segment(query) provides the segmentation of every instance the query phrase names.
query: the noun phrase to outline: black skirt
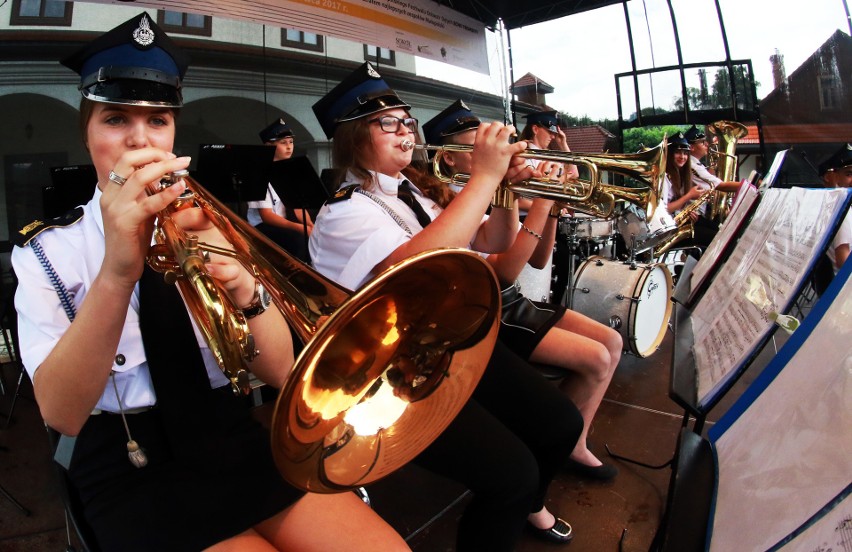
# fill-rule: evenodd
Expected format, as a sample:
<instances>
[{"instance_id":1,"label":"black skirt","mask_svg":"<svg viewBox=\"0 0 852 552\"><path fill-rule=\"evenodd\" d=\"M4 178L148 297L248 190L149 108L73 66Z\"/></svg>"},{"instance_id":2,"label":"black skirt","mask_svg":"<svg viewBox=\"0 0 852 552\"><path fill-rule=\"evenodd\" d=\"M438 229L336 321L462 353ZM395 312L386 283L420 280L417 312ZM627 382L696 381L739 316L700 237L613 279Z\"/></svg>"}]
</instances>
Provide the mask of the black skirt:
<instances>
[{"instance_id":1,"label":"black skirt","mask_svg":"<svg viewBox=\"0 0 852 552\"><path fill-rule=\"evenodd\" d=\"M501 323L499 330L499 338L517 354L526 360L530 358L533 352L545 335L564 315L566 308L560 305L533 301L522 295L517 285L513 285L501 291L502 299Z\"/></svg>"},{"instance_id":2,"label":"black skirt","mask_svg":"<svg viewBox=\"0 0 852 552\"><path fill-rule=\"evenodd\" d=\"M101 548L106 551L198 551L238 534L285 509L304 494L285 482L275 467L271 452L268 432L252 417L245 400L234 396L229 387L211 391L216 405L203 434L181 436L195 445L193 454L178 457L172 452L160 411L156 408L146 412L126 416L132 437L146 451L149 464L142 469L131 466L127 456L126 445L127 439L121 416L114 414L102 414L90 417L78 437L68 474L83 503L85 517L94 530Z\"/></svg>"}]
</instances>

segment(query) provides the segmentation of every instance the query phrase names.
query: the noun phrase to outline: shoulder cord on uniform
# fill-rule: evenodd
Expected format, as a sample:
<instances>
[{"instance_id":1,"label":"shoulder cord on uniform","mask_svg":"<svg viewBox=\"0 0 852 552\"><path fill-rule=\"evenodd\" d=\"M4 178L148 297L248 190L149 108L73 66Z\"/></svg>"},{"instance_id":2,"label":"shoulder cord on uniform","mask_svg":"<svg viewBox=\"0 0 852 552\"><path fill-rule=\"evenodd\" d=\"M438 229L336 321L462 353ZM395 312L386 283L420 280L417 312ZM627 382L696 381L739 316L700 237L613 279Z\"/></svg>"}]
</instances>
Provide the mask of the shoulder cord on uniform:
<instances>
[{"instance_id":1,"label":"shoulder cord on uniform","mask_svg":"<svg viewBox=\"0 0 852 552\"><path fill-rule=\"evenodd\" d=\"M76 310L69 293L50 262L39 242L34 238L30 243L36 256L44 269L50 280L70 321L73 322L76 316ZM147 463L147 458L142 450L132 438L129 429L115 379L115 372L111 371L110 376L121 416L128 439L127 447L129 459L133 465L139 468L144 467ZM68 470L71 456L76 438L61 435L54 458L59 463Z\"/></svg>"},{"instance_id":2,"label":"shoulder cord on uniform","mask_svg":"<svg viewBox=\"0 0 852 552\"><path fill-rule=\"evenodd\" d=\"M76 314L76 310L68 292L63 283L56 273L39 242L34 238L30 243L36 256L44 269L50 280L70 321L74 320Z\"/></svg>"},{"instance_id":3,"label":"shoulder cord on uniform","mask_svg":"<svg viewBox=\"0 0 852 552\"><path fill-rule=\"evenodd\" d=\"M396 222L398 226L410 236L414 236L410 228L394 210L378 197L371 193L359 187L354 190L354 191L363 195L374 201L376 203L384 210L388 213L391 218Z\"/></svg>"}]
</instances>

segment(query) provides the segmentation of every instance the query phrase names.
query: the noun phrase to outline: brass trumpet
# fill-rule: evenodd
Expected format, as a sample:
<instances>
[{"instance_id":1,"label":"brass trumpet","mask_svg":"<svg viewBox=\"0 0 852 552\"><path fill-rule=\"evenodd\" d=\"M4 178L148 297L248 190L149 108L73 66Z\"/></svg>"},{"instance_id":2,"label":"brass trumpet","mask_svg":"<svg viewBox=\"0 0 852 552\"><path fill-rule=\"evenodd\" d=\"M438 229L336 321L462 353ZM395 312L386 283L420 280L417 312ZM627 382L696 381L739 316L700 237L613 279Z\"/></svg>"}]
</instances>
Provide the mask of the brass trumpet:
<instances>
[{"instance_id":1,"label":"brass trumpet","mask_svg":"<svg viewBox=\"0 0 852 552\"><path fill-rule=\"evenodd\" d=\"M665 178L666 138L657 146L635 154L593 154L536 149L528 149L517 155L522 158L581 165L589 171L589 180L579 179L567 182L533 179L511 184L504 183L496 196L498 200L495 204L500 207L509 207L515 195L522 197L551 199L565 204L575 210L605 219L611 217L616 201L622 200L636 205L644 210L647 220L650 220L661 196ZM423 145L405 139L400 146L404 150L436 151L431 162L434 175L445 183L465 184L471 176L465 174L443 175L439 162L446 152L472 152L473 145ZM636 179L644 184L645 188L633 188L602 183L600 171L607 171Z\"/></svg>"},{"instance_id":2,"label":"brass trumpet","mask_svg":"<svg viewBox=\"0 0 852 552\"><path fill-rule=\"evenodd\" d=\"M390 473L420 453L445 429L469 398L482 375L496 339L500 308L499 286L490 265L468 250L444 249L422 253L393 266L353 293L320 275L284 251L227 208L189 176L185 195L159 214L149 264L179 286L193 316L226 375L239 392L249 392L246 363L257 354L245 317L205 269L203 256L206 252L233 257L262 283L296 335L305 343L275 403L271 434L273 455L280 472L292 485L310 492L339 492L368 484ZM186 234L173 220L174 211L189 207L200 207L230 245L229 249L199 242L196 236Z\"/></svg>"}]
</instances>

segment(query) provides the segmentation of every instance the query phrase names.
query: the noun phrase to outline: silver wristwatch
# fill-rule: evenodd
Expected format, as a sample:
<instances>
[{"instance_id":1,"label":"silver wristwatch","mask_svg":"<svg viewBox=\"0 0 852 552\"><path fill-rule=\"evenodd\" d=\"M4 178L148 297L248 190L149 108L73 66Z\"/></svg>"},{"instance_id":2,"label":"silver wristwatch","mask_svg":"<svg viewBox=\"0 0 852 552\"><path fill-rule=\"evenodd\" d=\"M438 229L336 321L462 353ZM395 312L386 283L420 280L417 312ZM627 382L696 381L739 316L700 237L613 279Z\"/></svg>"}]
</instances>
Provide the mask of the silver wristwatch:
<instances>
[{"instance_id":1,"label":"silver wristwatch","mask_svg":"<svg viewBox=\"0 0 852 552\"><path fill-rule=\"evenodd\" d=\"M259 315L266 311L269 307L272 301L269 293L260 282L256 280L255 293L251 303L246 307L242 309L242 311L246 319L250 319Z\"/></svg>"}]
</instances>

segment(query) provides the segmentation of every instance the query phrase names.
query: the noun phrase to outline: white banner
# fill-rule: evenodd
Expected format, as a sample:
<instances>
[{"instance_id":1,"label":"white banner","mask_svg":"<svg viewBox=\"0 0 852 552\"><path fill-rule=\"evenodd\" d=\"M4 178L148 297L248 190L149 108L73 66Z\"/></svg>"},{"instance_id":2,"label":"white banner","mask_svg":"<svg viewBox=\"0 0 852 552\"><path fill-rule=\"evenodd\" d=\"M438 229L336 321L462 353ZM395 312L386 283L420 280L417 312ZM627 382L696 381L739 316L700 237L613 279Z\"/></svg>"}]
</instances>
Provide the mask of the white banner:
<instances>
[{"instance_id":1,"label":"white banner","mask_svg":"<svg viewBox=\"0 0 852 552\"><path fill-rule=\"evenodd\" d=\"M136 0L133 5L173 11L194 13L232 19L241 19L278 27L294 29L349 40L448 63L485 74L489 74L484 25L479 21L428 0L164 0L158 1Z\"/></svg>"}]
</instances>

